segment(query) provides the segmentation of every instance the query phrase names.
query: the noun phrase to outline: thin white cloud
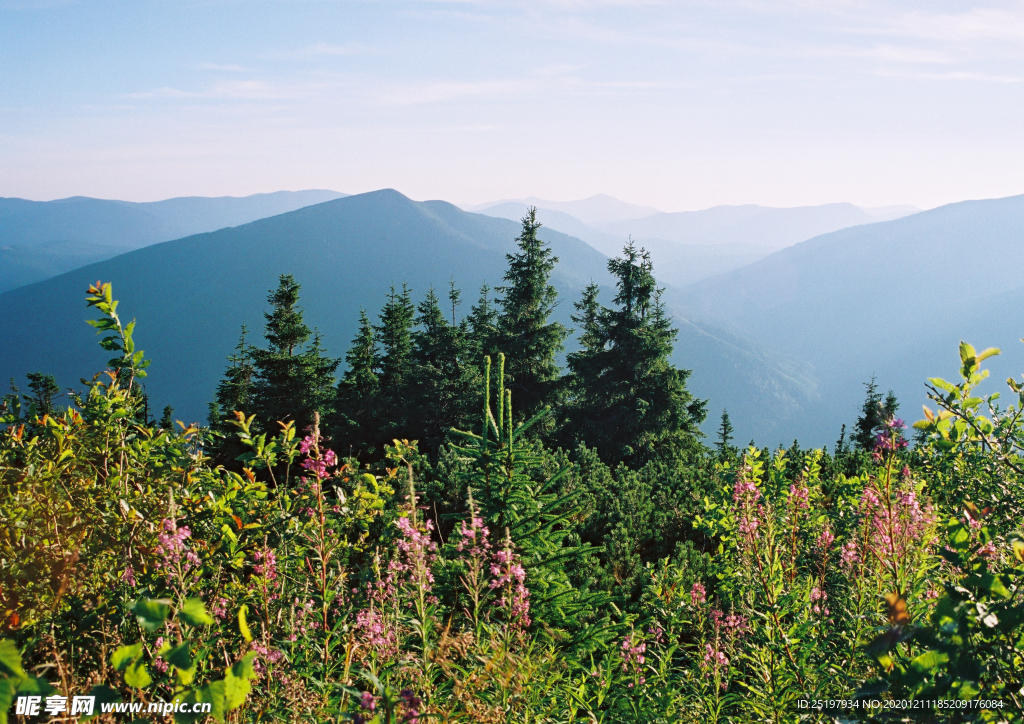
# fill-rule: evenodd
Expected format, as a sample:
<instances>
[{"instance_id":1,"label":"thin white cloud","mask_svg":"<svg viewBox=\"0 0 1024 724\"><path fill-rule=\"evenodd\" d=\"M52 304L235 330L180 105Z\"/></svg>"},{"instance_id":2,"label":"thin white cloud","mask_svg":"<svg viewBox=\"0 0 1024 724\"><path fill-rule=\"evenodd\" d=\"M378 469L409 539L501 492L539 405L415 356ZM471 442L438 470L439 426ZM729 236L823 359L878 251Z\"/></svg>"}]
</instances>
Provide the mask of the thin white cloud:
<instances>
[{"instance_id":1,"label":"thin white cloud","mask_svg":"<svg viewBox=\"0 0 1024 724\"><path fill-rule=\"evenodd\" d=\"M319 42L294 52L293 55L304 56L342 56L362 54L370 51L370 48L364 44L357 43L332 44L323 42Z\"/></svg>"},{"instance_id":2,"label":"thin white cloud","mask_svg":"<svg viewBox=\"0 0 1024 724\"><path fill-rule=\"evenodd\" d=\"M282 87L269 84L262 81L254 80L250 81L237 81L218 83L206 89L199 91L191 91L168 87L163 87L149 91L127 94L127 97L139 99L211 99L234 100L278 100L294 97L295 93Z\"/></svg>"},{"instance_id":3,"label":"thin white cloud","mask_svg":"<svg viewBox=\"0 0 1024 724\"><path fill-rule=\"evenodd\" d=\"M252 69L235 64L220 64L205 62L194 66L194 70L224 71L222 72L251 72Z\"/></svg>"},{"instance_id":4,"label":"thin white cloud","mask_svg":"<svg viewBox=\"0 0 1024 724\"><path fill-rule=\"evenodd\" d=\"M943 73L911 72L880 70L874 74L885 77L898 77L924 80L947 81L962 81L1008 84L1012 84L1024 82L1024 76L1001 75L978 72L962 71L954 71Z\"/></svg>"}]
</instances>

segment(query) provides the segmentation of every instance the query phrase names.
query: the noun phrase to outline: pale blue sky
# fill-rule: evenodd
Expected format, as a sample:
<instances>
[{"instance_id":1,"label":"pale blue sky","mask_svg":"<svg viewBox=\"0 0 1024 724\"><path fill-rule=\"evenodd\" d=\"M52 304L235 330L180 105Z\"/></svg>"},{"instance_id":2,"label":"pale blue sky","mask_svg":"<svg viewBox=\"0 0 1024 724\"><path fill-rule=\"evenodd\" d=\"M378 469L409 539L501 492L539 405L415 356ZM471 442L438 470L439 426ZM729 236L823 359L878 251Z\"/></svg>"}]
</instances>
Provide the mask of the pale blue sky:
<instances>
[{"instance_id":1,"label":"pale blue sky","mask_svg":"<svg viewBox=\"0 0 1024 724\"><path fill-rule=\"evenodd\" d=\"M237 195L282 189L327 188L353 193L391 186L417 199L438 198L464 203L531 195L563 200L603 193L672 211L736 202L786 206L843 201L872 206L909 203L930 207L954 200L1024 194L1024 1L978 3L942 1L814 0L431 2L295 0L91 1L0 0L0 196L52 199L76 194L145 201L177 195Z\"/></svg>"}]
</instances>

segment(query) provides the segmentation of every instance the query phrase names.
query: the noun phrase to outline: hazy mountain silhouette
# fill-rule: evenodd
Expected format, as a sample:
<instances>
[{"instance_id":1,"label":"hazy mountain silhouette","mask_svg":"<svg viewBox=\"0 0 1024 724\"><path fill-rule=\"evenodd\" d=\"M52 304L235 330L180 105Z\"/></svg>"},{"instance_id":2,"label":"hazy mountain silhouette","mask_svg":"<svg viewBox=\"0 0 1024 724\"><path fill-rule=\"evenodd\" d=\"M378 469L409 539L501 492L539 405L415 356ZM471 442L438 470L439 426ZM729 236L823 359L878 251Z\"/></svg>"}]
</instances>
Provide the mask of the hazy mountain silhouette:
<instances>
[{"instance_id":1,"label":"hazy mountain silhouette","mask_svg":"<svg viewBox=\"0 0 1024 724\"><path fill-rule=\"evenodd\" d=\"M497 201L466 207L466 210L484 213L489 209L503 204L514 203L556 211L571 215L588 226L597 227L614 222L635 219L662 213L656 208L627 203L605 194L600 194L580 200L560 202L532 197L521 199Z\"/></svg>"},{"instance_id":2,"label":"hazy mountain silhouette","mask_svg":"<svg viewBox=\"0 0 1024 724\"><path fill-rule=\"evenodd\" d=\"M153 361L146 384L154 409L172 403L180 420L201 420L244 321L255 332L250 340L260 343L267 295L281 273L293 273L301 284L307 322L321 331L328 353L342 357L354 335L360 307L376 315L391 284L409 283L417 303L432 284L441 294L452 277L463 291L465 314L483 282L499 285L520 227L517 222L464 212L445 201L414 202L391 189L334 200L240 226L153 245L0 295L5 312L0 323L5 352L0 358L0 379L39 370L55 373L63 386L102 369L109 355L98 347L95 332L82 321L90 315L83 305L85 287L98 279L112 282L122 316L138 318L137 343ZM690 385L697 394L711 398L713 411L727 405L741 436L776 437L815 397L815 383L799 364L787 363L733 335L690 322L675 313L680 330L675 363L694 370ZM578 239L547 229L541 231L561 259L552 278L561 295L556 315L567 323L583 287L593 279L602 285L606 302L610 304L611 280L606 270L606 258ZM678 308L677 294L668 292L668 309Z\"/></svg>"},{"instance_id":3,"label":"hazy mountain silhouette","mask_svg":"<svg viewBox=\"0 0 1024 724\"><path fill-rule=\"evenodd\" d=\"M720 206L700 211L663 213L629 221L621 221L603 225L601 231L640 238L660 238L687 244L719 244L742 243L779 249L834 230L877 221L869 213L851 204L837 203L828 205L790 208L771 208L754 205Z\"/></svg>"},{"instance_id":4,"label":"hazy mountain silhouette","mask_svg":"<svg viewBox=\"0 0 1024 724\"><path fill-rule=\"evenodd\" d=\"M1009 198L953 204L892 221L846 228L787 248L746 267L695 284L683 291L683 305L701 320L718 324L771 350L807 361L820 384L821 404L810 410L795 431L802 440L824 442L834 438L840 423L851 419L863 397L861 383L876 373L882 389L893 388L902 401L907 418L915 419L924 400L923 383L927 376L956 377L957 343L962 339L980 347L1000 346L1005 354L992 360L993 380L1003 380L1024 370L1024 325L1020 313L1024 291L1024 195Z\"/></svg>"},{"instance_id":5,"label":"hazy mountain silhouette","mask_svg":"<svg viewBox=\"0 0 1024 724\"><path fill-rule=\"evenodd\" d=\"M0 198L0 292L37 281L122 252L181 237L246 223L343 196L333 191L311 190L295 192L286 191L242 197L187 197L144 203L76 197L46 202L37 202L14 198Z\"/></svg>"}]
</instances>

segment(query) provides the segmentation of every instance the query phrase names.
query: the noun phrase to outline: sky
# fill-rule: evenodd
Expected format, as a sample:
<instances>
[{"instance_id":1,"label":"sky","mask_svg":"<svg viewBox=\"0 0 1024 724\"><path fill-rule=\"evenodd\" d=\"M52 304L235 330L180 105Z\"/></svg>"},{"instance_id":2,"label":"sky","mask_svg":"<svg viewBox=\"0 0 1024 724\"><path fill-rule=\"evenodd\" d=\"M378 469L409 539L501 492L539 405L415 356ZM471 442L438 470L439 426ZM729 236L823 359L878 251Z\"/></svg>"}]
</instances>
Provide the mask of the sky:
<instances>
[{"instance_id":1,"label":"sky","mask_svg":"<svg viewBox=\"0 0 1024 724\"><path fill-rule=\"evenodd\" d=\"M846 201L868 207L911 203L925 209L953 201L1024 194L1024 0L978 3L937 0L683 0L676 2L593 0L468 1L306 0L128 0L0 0L0 195L45 200L76 195L143 201L185 195L239 195L284 189L327 188L352 194L391 186L415 199L443 199L464 204L530 196L564 201L602 193L671 212L742 203L794 206Z\"/></svg>"}]
</instances>

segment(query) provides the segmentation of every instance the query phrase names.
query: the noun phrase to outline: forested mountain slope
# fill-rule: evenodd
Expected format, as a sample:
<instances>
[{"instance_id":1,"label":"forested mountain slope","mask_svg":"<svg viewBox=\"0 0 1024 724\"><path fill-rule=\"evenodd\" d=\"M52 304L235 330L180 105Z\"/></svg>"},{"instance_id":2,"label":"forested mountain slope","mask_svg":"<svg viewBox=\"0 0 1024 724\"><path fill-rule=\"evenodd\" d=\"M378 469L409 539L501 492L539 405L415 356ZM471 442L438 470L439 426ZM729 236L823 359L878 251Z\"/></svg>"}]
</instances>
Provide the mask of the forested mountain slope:
<instances>
[{"instance_id":1,"label":"forested mountain slope","mask_svg":"<svg viewBox=\"0 0 1024 724\"><path fill-rule=\"evenodd\" d=\"M7 312L0 321L6 351L0 357L0 378L17 377L36 370L56 374L61 385L70 385L105 361L92 329L84 324L83 289L96 279L113 282L123 315L140 320L135 340L153 362L148 390L154 408L172 403L182 418L201 421L244 321L259 336L268 292L282 273L292 273L301 284L307 323L319 330L328 353L341 358L354 335L360 307L376 316L391 285L409 284L417 302L431 285L442 292L452 278L463 291L464 314L483 283L499 286L520 227L516 222L467 213L443 201L416 203L394 191L386 190L339 199L241 226L180 239L134 251L49 280L0 295L0 302ZM695 394L711 399L711 417L727 405L741 436L774 436L814 398L814 382L797 368L786 365L737 338L686 321L670 291L667 301L681 330L673 359L677 365L695 370L689 384ZM561 260L552 278L560 294L556 317L567 324L582 288L593 279L610 291L606 258L578 239L541 229Z\"/></svg>"},{"instance_id":2,"label":"forested mountain slope","mask_svg":"<svg viewBox=\"0 0 1024 724\"><path fill-rule=\"evenodd\" d=\"M1019 303L1024 297L1024 195L1002 199L960 202L892 221L854 227L817 237L783 250L746 267L687 287L682 304L700 319L718 323L777 352L808 361L821 385L821 403L795 431L802 441L822 443L852 415L863 396L860 384L876 373L881 388L895 390L912 418L923 399L922 379L933 376L953 376L957 362L950 352L962 338L980 347L1001 346L1004 355L992 359L993 377L999 380L1018 373L1024 361L1024 328Z\"/></svg>"},{"instance_id":3,"label":"forested mountain slope","mask_svg":"<svg viewBox=\"0 0 1024 724\"><path fill-rule=\"evenodd\" d=\"M333 191L310 190L295 192L286 191L240 197L186 197L141 203L78 197L42 202L13 198L0 198L0 292L58 274L130 250L173 239L246 223L343 196Z\"/></svg>"}]
</instances>

